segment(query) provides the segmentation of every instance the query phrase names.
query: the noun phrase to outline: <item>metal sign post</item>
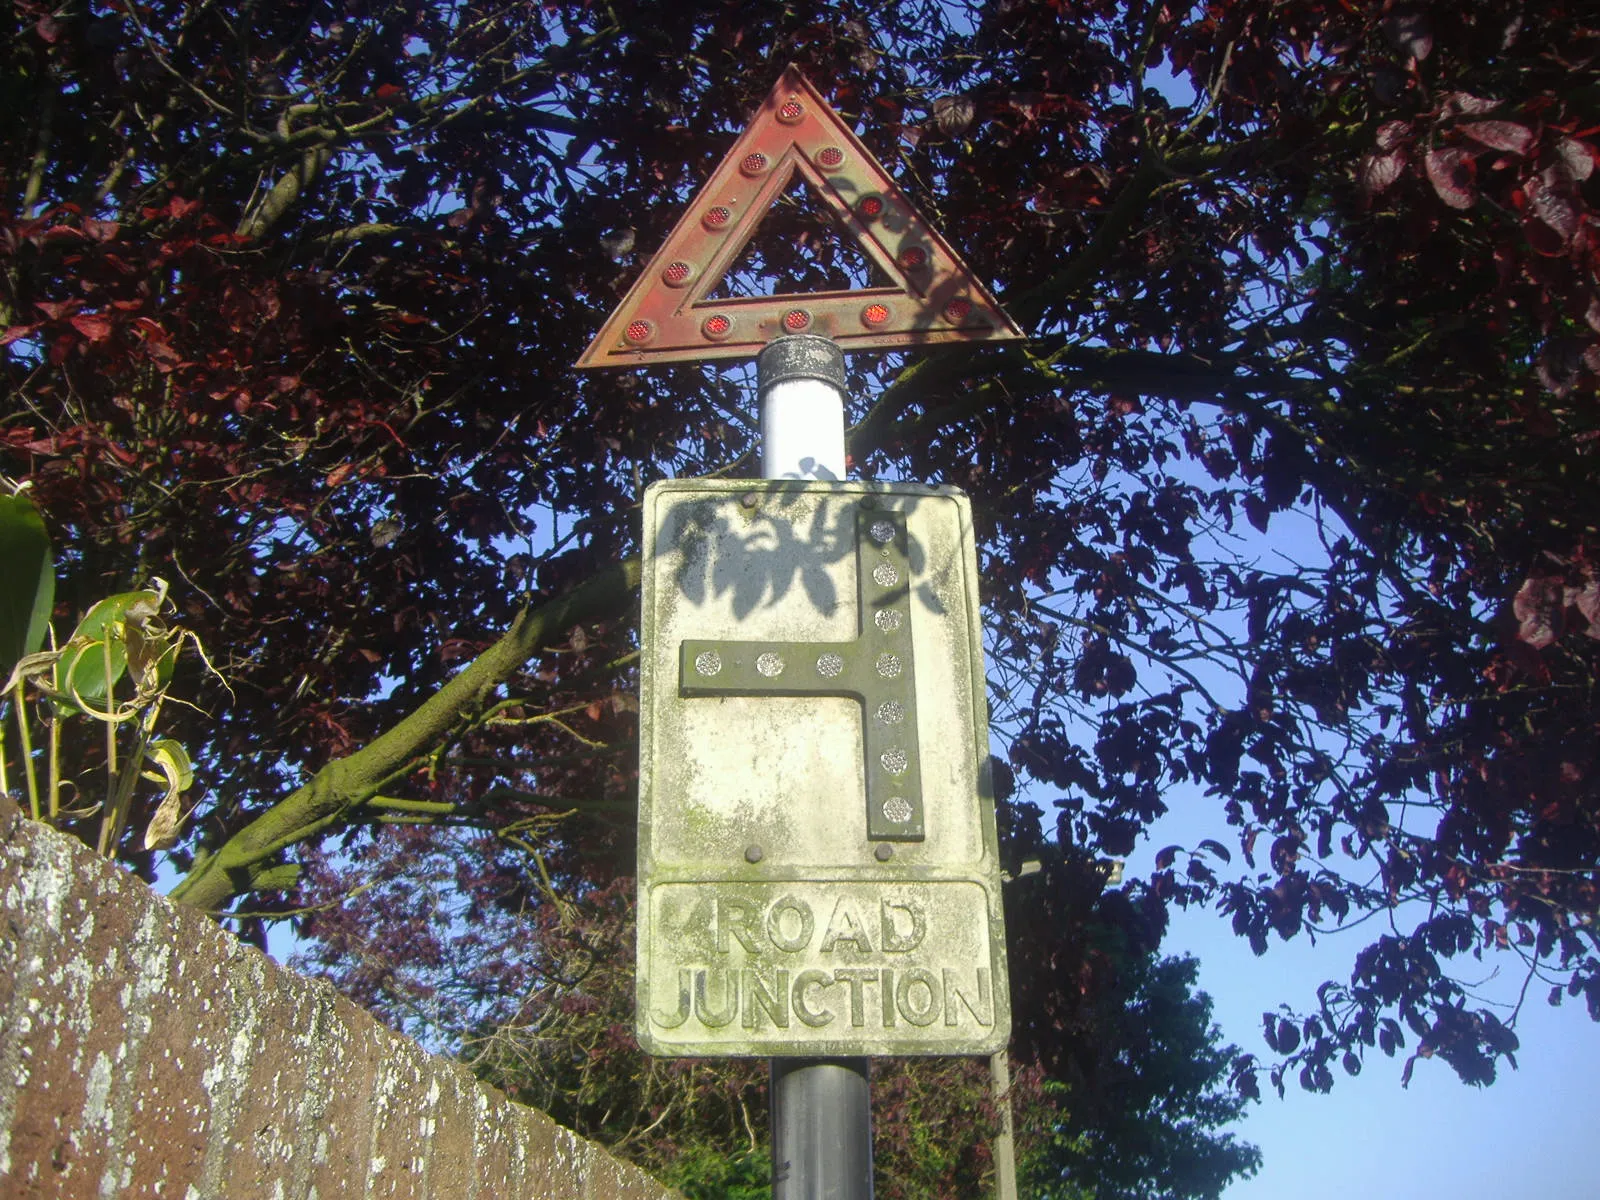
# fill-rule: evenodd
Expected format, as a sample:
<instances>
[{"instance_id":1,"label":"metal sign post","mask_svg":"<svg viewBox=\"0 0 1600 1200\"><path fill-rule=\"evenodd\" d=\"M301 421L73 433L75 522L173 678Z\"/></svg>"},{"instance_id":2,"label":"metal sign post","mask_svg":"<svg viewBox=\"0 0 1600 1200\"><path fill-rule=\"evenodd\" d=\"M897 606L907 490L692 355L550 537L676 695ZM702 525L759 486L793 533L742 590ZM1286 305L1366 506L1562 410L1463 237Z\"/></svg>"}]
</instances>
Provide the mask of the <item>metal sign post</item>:
<instances>
[{"instance_id":1,"label":"metal sign post","mask_svg":"<svg viewBox=\"0 0 1600 1200\"><path fill-rule=\"evenodd\" d=\"M642 1047L658 1056L771 1056L775 1197L870 1197L868 1055L991 1054L1007 1042L1009 1013L996 839L987 769L987 723L971 507L955 489L847 482L842 476L841 353L824 338L775 341L760 357L766 480L672 480L651 485L644 502L637 1031Z\"/></svg>"},{"instance_id":2,"label":"metal sign post","mask_svg":"<svg viewBox=\"0 0 1600 1200\"><path fill-rule=\"evenodd\" d=\"M828 1059L772 1058L769 1091L773 1200L871 1200L873 1193L870 1096L870 1059L857 1057ZM834 343L819 337L795 336L770 343L758 357L758 388L763 476L768 479L844 480L847 471L844 442L844 356Z\"/></svg>"},{"instance_id":3,"label":"metal sign post","mask_svg":"<svg viewBox=\"0 0 1600 1200\"><path fill-rule=\"evenodd\" d=\"M764 480L667 480L644 495L636 1028L641 1048L660 1057L770 1057L774 1195L779 1200L866 1200L873 1194L868 1059L875 1055L990 1055L1007 1045L1010 1020L973 531L969 502L956 488L850 482L845 478L843 350L1018 339L1019 329L808 82L791 67L578 363L585 368L758 355ZM768 207L799 174L892 283L890 287L802 296L714 298L714 289Z\"/></svg>"}]
</instances>

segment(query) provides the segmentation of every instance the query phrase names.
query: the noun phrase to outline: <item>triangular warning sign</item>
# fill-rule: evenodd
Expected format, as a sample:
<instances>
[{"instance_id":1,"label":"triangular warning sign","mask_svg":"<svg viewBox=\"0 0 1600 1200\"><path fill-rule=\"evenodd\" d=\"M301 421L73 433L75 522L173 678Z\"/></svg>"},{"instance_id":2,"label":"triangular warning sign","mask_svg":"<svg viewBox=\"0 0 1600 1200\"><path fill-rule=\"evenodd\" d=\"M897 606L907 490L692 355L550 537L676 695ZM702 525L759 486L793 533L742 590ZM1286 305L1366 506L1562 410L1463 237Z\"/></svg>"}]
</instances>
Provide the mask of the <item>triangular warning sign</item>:
<instances>
[{"instance_id":1,"label":"triangular warning sign","mask_svg":"<svg viewBox=\"0 0 1600 1200\"><path fill-rule=\"evenodd\" d=\"M984 286L891 181L886 171L795 67L791 66L576 365L580 368L755 356L769 341L789 333L817 333L831 338L845 351L946 343L1011 340L1023 336ZM852 238L892 282L892 286L819 293L713 299L708 298L798 172L832 212L847 237Z\"/></svg>"}]
</instances>

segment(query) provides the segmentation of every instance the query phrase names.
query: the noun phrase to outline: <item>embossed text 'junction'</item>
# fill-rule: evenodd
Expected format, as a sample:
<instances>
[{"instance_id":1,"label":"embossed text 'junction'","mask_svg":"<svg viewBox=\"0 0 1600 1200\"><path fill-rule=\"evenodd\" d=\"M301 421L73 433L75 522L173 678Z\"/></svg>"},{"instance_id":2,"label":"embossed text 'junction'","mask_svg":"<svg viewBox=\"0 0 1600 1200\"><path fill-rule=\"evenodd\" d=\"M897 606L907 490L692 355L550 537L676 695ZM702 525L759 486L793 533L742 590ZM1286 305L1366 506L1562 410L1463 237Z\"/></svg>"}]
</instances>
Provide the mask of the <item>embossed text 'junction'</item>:
<instances>
[{"instance_id":1,"label":"embossed text 'junction'","mask_svg":"<svg viewBox=\"0 0 1600 1200\"><path fill-rule=\"evenodd\" d=\"M678 966L671 1011L652 1010L651 1019L659 1029L676 1029L692 1020L703 1028L789 1029L791 1020L814 1030L845 1022L851 1029L947 1026L970 1022L987 1029L995 1024L991 968L969 964L957 967L919 962L930 919L924 903L916 897L885 895L871 905L844 894L817 909L804 897L786 893L765 904L738 895L719 894L700 910L706 923L689 938L705 961Z\"/></svg>"},{"instance_id":2,"label":"embossed text 'junction'","mask_svg":"<svg viewBox=\"0 0 1600 1200\"><path fill-rule=\"evenodd\" d=\"M895 1029L900 1021L915 1027L959 1025L964 1015L984 1029L994 1024L992 983L989 968L952 969L861 967L822 969L680 967L675 1010L671 1013L652 1012L652 1021L662 1029L677 1029L692 1017L707 1029L723 1028L737 1020L744 1029L789 1028L791 1016L802 1025L821 1029L847 1017L851 1028Z\"/></svg>"}]
</instances>

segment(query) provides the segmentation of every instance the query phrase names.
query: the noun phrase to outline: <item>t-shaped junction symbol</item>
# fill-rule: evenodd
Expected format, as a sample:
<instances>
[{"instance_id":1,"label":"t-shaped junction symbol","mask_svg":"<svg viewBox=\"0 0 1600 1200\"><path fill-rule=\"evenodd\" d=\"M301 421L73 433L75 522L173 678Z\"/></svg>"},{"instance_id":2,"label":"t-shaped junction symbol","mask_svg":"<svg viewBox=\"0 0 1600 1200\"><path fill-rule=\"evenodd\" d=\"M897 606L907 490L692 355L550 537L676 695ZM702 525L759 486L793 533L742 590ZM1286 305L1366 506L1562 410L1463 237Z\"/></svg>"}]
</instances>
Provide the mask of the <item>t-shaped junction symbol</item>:
<instances>
[{"instance_id":1,"label":"t-shaped junction symbol","mask_svg":"<svg viewBox=\"0 0 1600 1200\"><path fill-rule=\"evenodd\" d=\"M680 693L684 698L723 696L847 696L862 703L868 839L880 841L921 841L925 838L924 809L919 768L914 659L910 620L911 575L904 515L862 508L857 511L856 534L859 633L849 642L685 640L680 649Z\"/></svg>"}]
</instances>

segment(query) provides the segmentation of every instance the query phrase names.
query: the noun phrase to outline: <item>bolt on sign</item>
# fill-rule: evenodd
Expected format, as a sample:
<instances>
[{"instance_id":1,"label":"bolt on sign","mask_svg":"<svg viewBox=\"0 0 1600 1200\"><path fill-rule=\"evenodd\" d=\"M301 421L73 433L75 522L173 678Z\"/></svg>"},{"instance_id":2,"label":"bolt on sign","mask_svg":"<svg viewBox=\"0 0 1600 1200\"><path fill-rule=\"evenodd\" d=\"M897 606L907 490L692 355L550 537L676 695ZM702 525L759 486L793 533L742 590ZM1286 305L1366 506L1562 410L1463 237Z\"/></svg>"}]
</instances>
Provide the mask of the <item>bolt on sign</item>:
<instances>
[{"instance_id":1,"label":"bolt on sign","mask_svg":"<svg viewBox=\"0 0 1600 1200\"><path fill-rule=\"evenodd\" d=\"M845 351L957 342L1008 341L1023 336L986 288L890 178L888 173L797 68L790 66L576 365L582 368L755 356L771 339L788 334L810 333L830 337ZM728 298L711 295L772 206L798 174L833 216L840 231L873 261L892 286L820 293Z\"/></svg>"},{"instance_id":2,"label":"bolt on sign","mask_svg":"<svg viewBox=\"0 0 1600 1200\"><path fill-rule=\"evenodd\" d=\"M688 480L657 483L646 492L643 595L637 1031L645 1050L663 1056L841 1056L993 1053L1007 1042L1010 1024L971 511L954 488L806 481Z\"/></svg>"}]
</instances>

